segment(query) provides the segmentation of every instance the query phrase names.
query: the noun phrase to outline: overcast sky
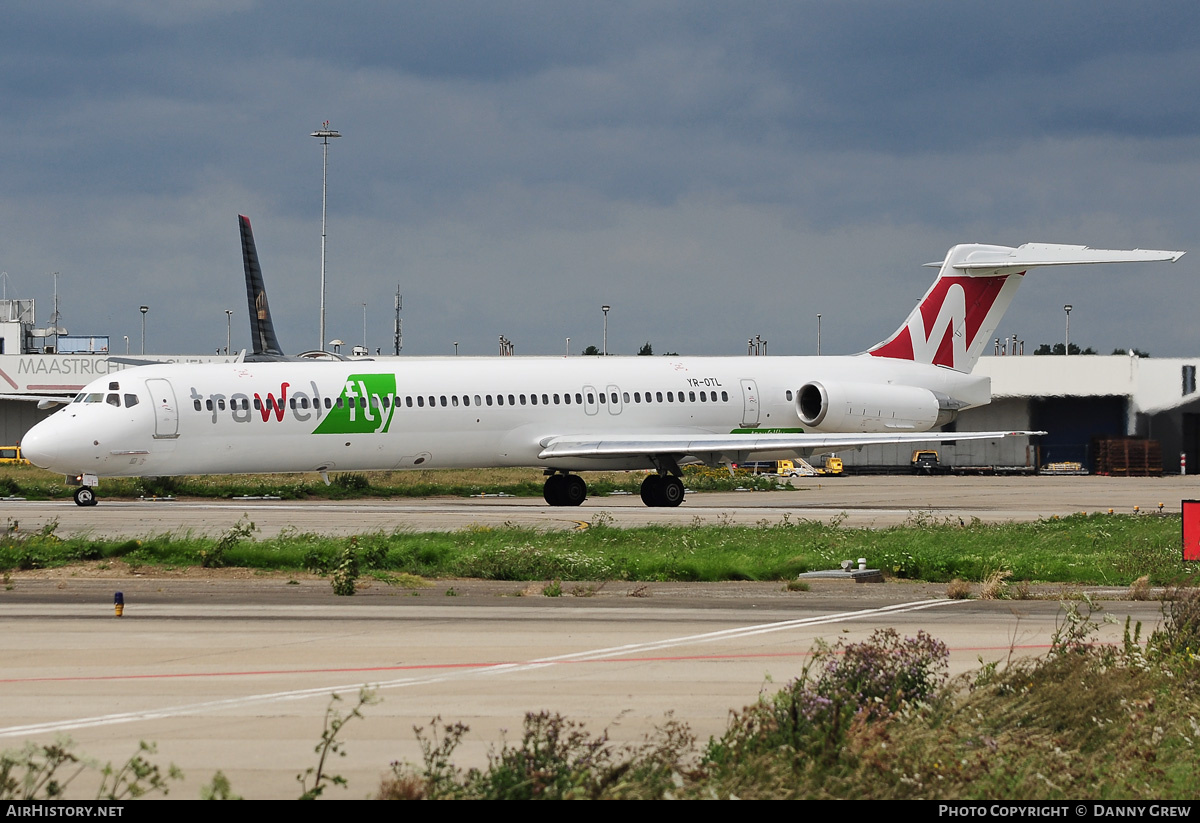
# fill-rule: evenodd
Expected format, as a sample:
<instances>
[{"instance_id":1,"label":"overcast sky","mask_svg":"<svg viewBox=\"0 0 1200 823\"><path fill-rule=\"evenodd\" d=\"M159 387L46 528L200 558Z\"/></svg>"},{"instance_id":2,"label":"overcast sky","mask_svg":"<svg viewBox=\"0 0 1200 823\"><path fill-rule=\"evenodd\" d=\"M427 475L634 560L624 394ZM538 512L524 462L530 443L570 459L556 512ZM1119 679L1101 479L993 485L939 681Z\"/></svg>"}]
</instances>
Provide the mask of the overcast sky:
<instances>
[{"instance_id":1,"label":"overcast sky","mask_svg":"<svg viewBox=\"0 0 1200 823\"><path fill-rule=\"evenodd\" d=\"M322 147L308 134L327 120L344 135L329 148L327 338L361 343L365 310L369 348L392 349L393 293L404 291L404 354L495 354L501 333L515 342L517 354L555 354L601 344L602 304L609 303L609 350L630 355L650 340L656 353L741 354L755 333L769 340L770 354L815 354L817 312L823 314L823 354L857 352L892 333L929 284L933 270L920 268L957 242L1047 242L1189 250L1180 263L1041 270L1027 278L1000 331L1034 344L1063 340L1063 303L1072 303L1071 340L1104 352L1133 345L1161 356L1200 355L1200 91L1200 3L1182 2L646 2L223 2L219 0L8 1L0 33L0 258L8 296L37 298L39 324L50 323L52 272L58 271L62 322L73 333L110 334L114 350L139 347L141 304L147 304L147 351L210 353L225 344L227 307L233 309L233 346L249 341L236 215L251 217L281 343L289 353L318 347Z\"/></svg>"}]
</instances>

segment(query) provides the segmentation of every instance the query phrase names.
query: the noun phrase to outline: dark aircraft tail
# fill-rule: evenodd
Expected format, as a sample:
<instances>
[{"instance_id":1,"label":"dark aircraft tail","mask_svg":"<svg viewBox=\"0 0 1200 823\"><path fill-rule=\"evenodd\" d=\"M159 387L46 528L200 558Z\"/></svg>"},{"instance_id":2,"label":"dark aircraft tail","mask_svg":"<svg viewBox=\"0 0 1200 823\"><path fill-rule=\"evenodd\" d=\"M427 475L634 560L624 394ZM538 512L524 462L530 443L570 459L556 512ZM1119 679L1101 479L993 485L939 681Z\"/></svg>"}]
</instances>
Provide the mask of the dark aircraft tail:
<instances>
[{"instance_id":1,"label":"dark aircraft tail","mask_svg":"<svg viewBox=\"0 0 1200 823\"><path fill-rule=\"evenodd\" d=\"M252 350L244 359L249 362L277 360L285 358L275 334L266 295L265 286L249 219L243 215L239 215L239 222L249 310Z\"/></svg>"}]
</instances>

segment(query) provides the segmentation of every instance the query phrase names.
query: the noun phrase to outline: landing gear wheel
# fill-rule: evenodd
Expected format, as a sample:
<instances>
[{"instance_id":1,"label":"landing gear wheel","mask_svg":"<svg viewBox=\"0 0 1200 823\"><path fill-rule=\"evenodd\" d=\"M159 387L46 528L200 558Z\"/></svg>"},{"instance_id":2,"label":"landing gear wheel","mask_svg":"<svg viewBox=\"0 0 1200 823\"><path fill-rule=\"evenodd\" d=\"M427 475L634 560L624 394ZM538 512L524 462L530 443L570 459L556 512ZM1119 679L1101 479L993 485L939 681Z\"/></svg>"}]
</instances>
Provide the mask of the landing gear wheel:
<instances>
[{"instance_id":1,"label":"landing gear wheel","mask_svg":"<svg viewBox=\"0 0 1200 823\"><path fill-rule=\"evenodd\" d=\"M566 504L564 502L566 482L566 476L559 474L554 474L547 479L544 485L544 498L549 505L554 506L561 506Z\"/></svg>"},{"instance_id":2,"label":"landing gear wheel","mask_svg":"<svg viewBox=\"0 0 1200 823\"><path fill-rule=\"evenodd\" d=\"M80 486L74 493L74 500L77 505L84 507L96 505L97 499L94 491L91 487L85 486Z\"/></svg>"},{"instance_id":3,"label":"landing gear wheel","mask_svg":"<svg viewBox=\"0 0 1200 823\"><path fill-rule=\"evenodd\" d=\"M663 477L661 493L661 505L665 507L678 507L683 501L685 494L684 486L680 478L673 476Z\"/></svg>"},{"instance_id":4,"label":"landing gear wheel","mask_svg":"<svg viewBox=\"0 0 1200 823\"><path fill-rule=\"evenodd\" d=\"M586 483L582 478L577 475L565 475L563 478L565 482L561 505L572 506L578 506L582 504L587 496L587 488Z\"/></svg>"},{"instance_id":5,"label":"landing gear wheel","mask_svg":"<svg viewBox=\"0 0 1200 823\"><path fill-rule=\"evenodd\" d=\"M662 505L662 476L655 474L651 474L646 477L640 487L640 493L643 503L648 507L658 507Z\"/></svg>"}]
</instances>

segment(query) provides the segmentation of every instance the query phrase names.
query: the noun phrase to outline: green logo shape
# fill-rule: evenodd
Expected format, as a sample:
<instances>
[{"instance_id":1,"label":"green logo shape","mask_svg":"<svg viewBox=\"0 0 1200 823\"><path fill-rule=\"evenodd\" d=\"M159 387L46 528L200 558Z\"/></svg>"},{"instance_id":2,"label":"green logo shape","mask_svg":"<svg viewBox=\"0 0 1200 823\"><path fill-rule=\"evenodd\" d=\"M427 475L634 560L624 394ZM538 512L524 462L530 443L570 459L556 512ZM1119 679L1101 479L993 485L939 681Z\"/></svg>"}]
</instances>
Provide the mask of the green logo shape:
<instances>
[{"instance_id":1,"label":"green logo shape","mask_svg":"<svg viewBox=\"0 0 1200 823\"><path fill-rule=\"evenodd\" d=\"M368 433L382 434L388 431L394 409L396 390L395 374L352 374L347 377L343 385L341 395L316 428L313 434L357 434ZM387 405L384 405L384 398L388 398Z\"/></svg>"},{"instance_id":2,"label":"green logo shape","mask_svg":"<svg viewBox=\"0 0 1200 823\"><path fill-rule=\"evenodd\" d=\"M804 433L804 428L780 428L736 428L731 430L730 434L749 434L754 435L758 434L781 433L787 433L791 434L798 433Z\"/></svg>"}]
</instances>

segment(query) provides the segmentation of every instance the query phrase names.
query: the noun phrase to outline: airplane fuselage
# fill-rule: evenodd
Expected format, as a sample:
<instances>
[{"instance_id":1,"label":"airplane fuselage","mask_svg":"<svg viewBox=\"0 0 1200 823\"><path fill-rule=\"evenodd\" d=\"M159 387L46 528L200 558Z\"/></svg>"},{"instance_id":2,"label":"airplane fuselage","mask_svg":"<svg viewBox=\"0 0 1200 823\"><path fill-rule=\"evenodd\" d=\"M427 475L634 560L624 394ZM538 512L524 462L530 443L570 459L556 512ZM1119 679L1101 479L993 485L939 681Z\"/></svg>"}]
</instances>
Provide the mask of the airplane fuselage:
<instances>
[{"instance_id":1,"label":"airplane fuselage","mask_svg":"<svg viewBox=\"0 0 1200 823\"><path fill-rule=\"evenodd\" d=\"M622 357L422 358L368 361L217 364L137 367L93 382L73 402L31 430L22 446L36 464L64 474L102 477L269 472L316 472L471 467L538 466L561 471L651 468L654 461L640 454L602 457L558 457L544 454L547 441L564 436L608 438L626 435L732 435L811 431L866 432L919 432L937 424L923 397L958 410L989 402L989 380L937 366L859 355L838 357ZM803 420L799 390L812 384L828 387L831 416L825 428Z\"/></svg>"}]
</instances>

